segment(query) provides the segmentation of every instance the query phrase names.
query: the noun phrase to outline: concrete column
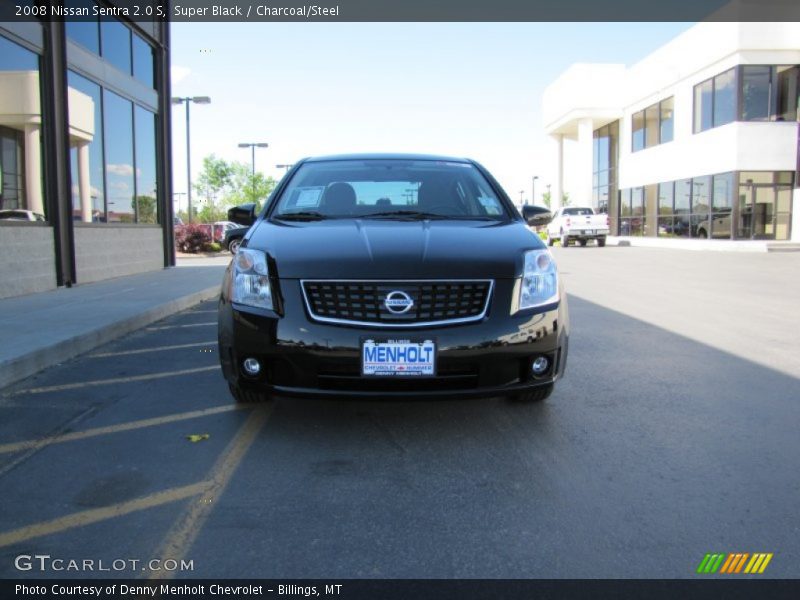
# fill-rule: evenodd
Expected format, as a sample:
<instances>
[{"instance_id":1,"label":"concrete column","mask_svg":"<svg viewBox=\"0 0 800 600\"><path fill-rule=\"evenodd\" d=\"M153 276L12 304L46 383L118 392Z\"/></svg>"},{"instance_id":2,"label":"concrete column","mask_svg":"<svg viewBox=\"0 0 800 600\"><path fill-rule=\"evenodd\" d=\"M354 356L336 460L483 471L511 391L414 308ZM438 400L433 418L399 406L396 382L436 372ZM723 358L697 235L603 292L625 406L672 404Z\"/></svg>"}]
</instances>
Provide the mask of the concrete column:
<instances>
[{"instance_id":1,"label":"concrete column","mask_svg":"<svg viewBox=\"0 0 800 600\"><path fill-rule=\"evenodd\" d=\"M25 142L25 172L26 208L36 213L44 214L44 205L42 189L42 172L40 132L40 126L37 124L27 124L24 130Z\"/></svg>"},{"instance_id":2,"label":"concrete column","mask_svg":"<svg viewBox=\"0 0 800 600\"><path fill-rule=\"evenodd\" d=\"M554 134L549 137L554 143L556 155L556 176L555 180L551 185L551 211L554 212L560 208L563 189L564 156L563 147L563 135L559 134Z\"/></svg>"},{"instance_id":3,"label":"concrete column","mask_svg":"<svg viewBox=\"0 0 800 600\"><path fill-rule=\"evenodd\" d=\"M78 146L77 155L78 153L78 163L79 193L81 205L81 220L84 222L92 222L92 209L90 177L89 144L85 143Z\"/></svg>"},{"instance_id":4,"label":"concrete column","mask_svg":"<svg viewBox=\"0 0 800 600\"><path fill-rule=\"evenodd\" d=\"M593 170L594 159L593 152L593 140L594 124L592 118L583 118L578 121L578 136L577 169L574 194L571 198L571 204L577 206L592 206Z\"/></svg>"},{"instance_id":5,"label":"concrete column","mask_svg":"<svg viewBox=\"0 0 800 600\"><path fill-rule=\"evenodd\" d=\"M791 226L791 233L790 237L792 242L800 242L800 187L796 187L793 191Z\"/></svg>"}]
</instances>

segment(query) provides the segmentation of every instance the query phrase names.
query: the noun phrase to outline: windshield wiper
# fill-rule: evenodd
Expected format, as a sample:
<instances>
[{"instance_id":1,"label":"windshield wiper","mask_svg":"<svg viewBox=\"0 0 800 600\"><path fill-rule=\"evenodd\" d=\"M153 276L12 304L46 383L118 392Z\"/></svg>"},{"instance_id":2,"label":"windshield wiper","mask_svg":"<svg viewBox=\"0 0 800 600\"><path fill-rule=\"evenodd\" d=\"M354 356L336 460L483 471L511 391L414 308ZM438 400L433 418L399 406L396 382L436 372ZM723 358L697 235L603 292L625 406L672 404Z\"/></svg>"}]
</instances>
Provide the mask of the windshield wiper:
<instances>
[{"instance_id":1,"label":"windshield wiper","mask_svg":"<svg viewBox=\"0 0 800 600\"><path fill-rule=\"evenodd\" d=\"M440 214L411 210L397 210L395 211L390 211L371 213L363 216L362 218L379 218L396 217L414 219L447 219L452 217Z\"/></svg>"},{"instance_id":2,"label":"windshield wiper","mask_svg":"<svg viewBox=\"0 0 800 600\"><path fill-rule=\"evenodd\" d=\"M328 216L316 211L301 211L297 212L278 214L273 218L288 221L310 221L323 220L329 218Z\"/></svg>"}]
</instances>

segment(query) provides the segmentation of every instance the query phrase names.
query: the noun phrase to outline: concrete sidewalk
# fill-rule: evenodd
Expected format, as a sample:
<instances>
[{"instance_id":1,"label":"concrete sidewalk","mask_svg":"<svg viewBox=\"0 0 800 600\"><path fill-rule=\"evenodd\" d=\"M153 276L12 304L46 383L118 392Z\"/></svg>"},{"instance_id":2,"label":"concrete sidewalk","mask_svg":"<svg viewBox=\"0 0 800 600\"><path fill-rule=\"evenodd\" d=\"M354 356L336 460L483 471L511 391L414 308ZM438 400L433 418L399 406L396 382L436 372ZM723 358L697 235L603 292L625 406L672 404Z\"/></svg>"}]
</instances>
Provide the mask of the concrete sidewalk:
<instances>
[{"instance_id":1,"label":"concrete sidewalk","mask_svg":"<svg viewBox=\"0 0 800 600\"><path fill-rule=\"evenodd\" d=\"M198 303L217 297L229 256L212 259L181 259L177 267L46 292L0 300L0 327L3 342L0 346L0 388L31 375L47 367L64 361Z\"/></svg>"}]
</instances>

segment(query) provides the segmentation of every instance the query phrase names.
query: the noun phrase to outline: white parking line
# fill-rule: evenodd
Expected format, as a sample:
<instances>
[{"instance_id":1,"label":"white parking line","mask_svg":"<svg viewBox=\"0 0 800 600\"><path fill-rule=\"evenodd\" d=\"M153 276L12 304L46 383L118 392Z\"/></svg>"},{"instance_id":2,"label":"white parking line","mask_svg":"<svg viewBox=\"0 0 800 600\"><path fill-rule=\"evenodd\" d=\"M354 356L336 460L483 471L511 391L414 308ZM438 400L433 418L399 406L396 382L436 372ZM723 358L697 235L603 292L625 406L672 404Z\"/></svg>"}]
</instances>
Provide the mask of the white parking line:
<instances>
[{"instance_id":1,"label":"white parking line","mask_svg":"<svg viewBox=\"0 0 800 600\"><path fill-rule=\"evenodd\" d=\"M219 371L220 367L217 365L213 366L150 374L91 381L34 388L20 390L4 394L3 397L10 397L22 395L62 391L104 385L116 384L152 380L210 371Z\"/></svg>"},{"instance_id":2,"label":"white parking line","mask_svg":"<svg viewBox=\"0 0 800 600\"><path fill-rule=\"evenodd\" d=\"M207 326L216 326L218 322L214 321L215 322L209 322L192 324L178 325L163 326L155 327L148 327L145 329L149 331L164 330L182 328L200 327Z\"/></svg>"},{"instance_id":3,"label":"white parking line","mask_svg":"<svg viewBox=\"0 0 800 600\"><path fill-rule=\"evenodd\" d=\"M142 354L152 352L175 350L188 348L205 346L210 347L215 347L217 343L216 340L202 342L174 345L163 346L141 349L124 351L97 353L89 355L88 358L98 358L131 355Z\"/></svg>"}]
</instances>

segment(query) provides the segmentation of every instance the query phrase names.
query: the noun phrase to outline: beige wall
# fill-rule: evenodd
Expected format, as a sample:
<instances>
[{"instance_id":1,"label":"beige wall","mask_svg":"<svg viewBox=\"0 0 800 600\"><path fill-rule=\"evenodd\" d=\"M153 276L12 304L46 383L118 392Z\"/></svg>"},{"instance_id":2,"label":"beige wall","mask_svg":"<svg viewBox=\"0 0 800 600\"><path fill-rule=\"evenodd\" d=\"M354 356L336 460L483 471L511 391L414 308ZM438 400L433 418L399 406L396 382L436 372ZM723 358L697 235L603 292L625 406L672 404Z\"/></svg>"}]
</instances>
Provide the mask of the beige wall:
<instances>
[{"instance_id":1,"label":"beige wall","mask_svg":"<svg viewBox=\"0 0 800 600\"><path fill-rule=\"evenodd\" d=\"M5 224L0 227L0 288L0 298L16 296L56 289L56 284L53 233L53 228L45 225L17 225Z\"/></svg>"},{"instance_id":2,"label":"beige wall","mask_svg":"<svg viewBox=\"0 0 800 600\"><path fill-rule=\"evenodd\" d=\"M162 228L155 226L123 226L117 227L112 225L82 226L76 223L75 230L75 240L77 283L81 284L148 271L160 269L164 267Z\"/></svg>"}]
</instances>

